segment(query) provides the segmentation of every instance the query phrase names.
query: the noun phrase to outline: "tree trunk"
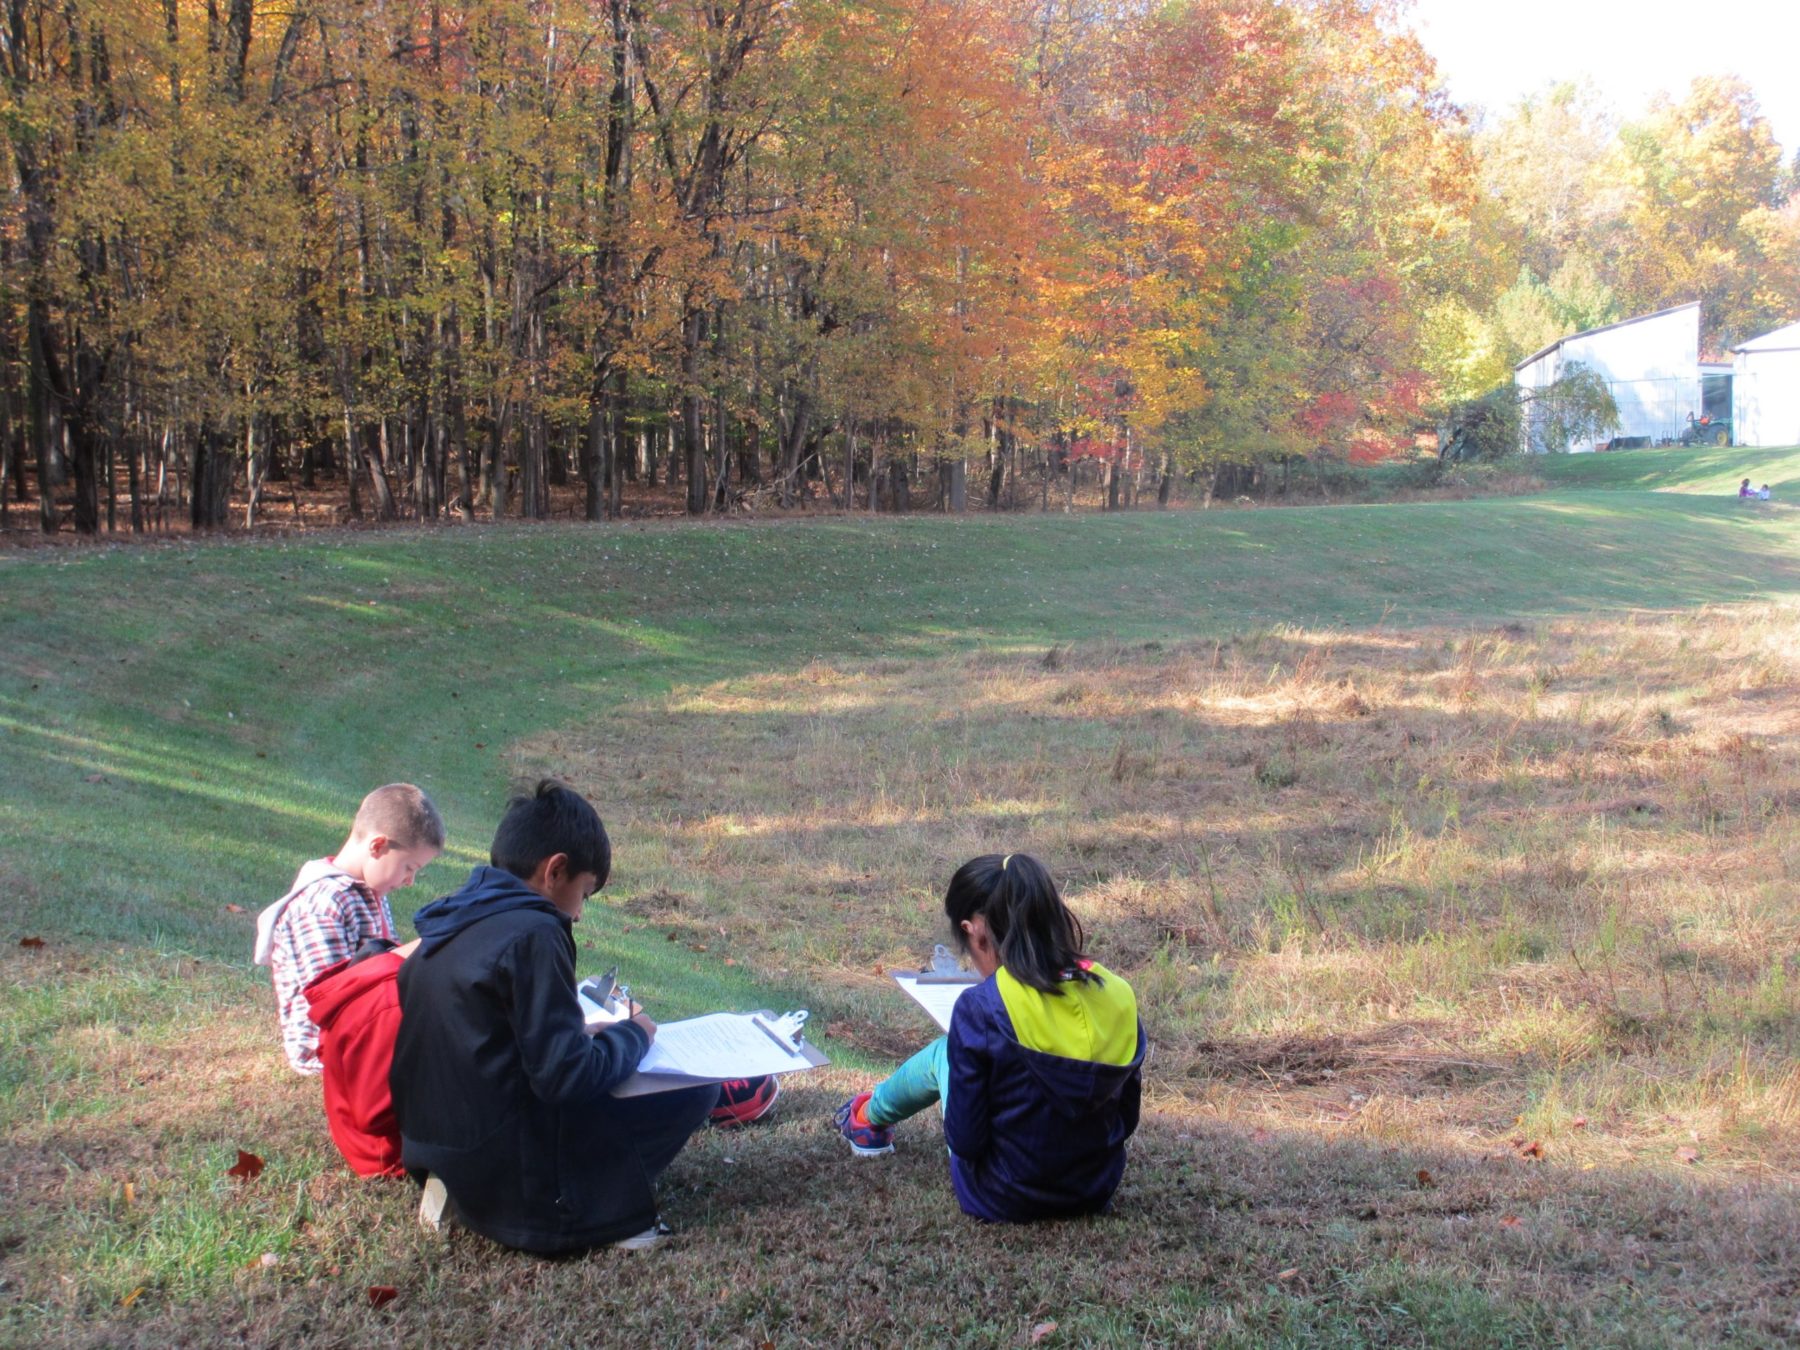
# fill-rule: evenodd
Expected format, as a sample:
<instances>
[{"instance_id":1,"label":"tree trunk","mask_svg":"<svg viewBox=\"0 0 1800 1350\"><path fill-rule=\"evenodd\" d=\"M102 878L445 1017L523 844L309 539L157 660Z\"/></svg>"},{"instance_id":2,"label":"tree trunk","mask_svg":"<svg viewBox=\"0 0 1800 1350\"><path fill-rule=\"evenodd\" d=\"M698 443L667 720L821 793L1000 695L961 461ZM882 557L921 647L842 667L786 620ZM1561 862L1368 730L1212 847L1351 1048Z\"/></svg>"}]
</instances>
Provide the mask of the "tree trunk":
<instances>
[{"instance_id":1,"label":"tree trunk","mask_svg":"<svg viewBox=\"0 0 1800 1350\"><path fill-rule=\"evenodd\" d=\"M966 463L961 457L939 461L940 500L945 511L960 514L966 512Z\"/></svg>"},{"instance_id":2,"label":"tree trunk","mask_svg":"<svg viewBox=\"0 0 1800 1350\"><path fill-rule=\"evenodd\" d=\"M691 515L705 514L708 506L707 475L703 429L702 391L699 386L699 368L701 348L706 336L707 312L695 305L683 317L681 363L682 385L680 408L684 459L687 477L686 510Z\"/></svg>"}]
</instances>

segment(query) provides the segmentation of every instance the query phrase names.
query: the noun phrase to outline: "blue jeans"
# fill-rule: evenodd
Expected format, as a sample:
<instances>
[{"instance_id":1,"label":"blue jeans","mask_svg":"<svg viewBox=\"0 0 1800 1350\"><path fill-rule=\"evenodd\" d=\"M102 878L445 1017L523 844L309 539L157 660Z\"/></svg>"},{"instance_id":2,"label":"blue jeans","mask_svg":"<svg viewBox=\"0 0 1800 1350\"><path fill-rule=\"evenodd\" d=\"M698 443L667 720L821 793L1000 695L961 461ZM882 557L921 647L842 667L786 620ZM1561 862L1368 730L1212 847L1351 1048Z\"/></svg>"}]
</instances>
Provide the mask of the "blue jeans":
<instances>
[{"instance_id":1,"label":"blue jeans","mask_svg":"<svg viewBox=\"0 0 1800 1350\"><path fill-rule=\"evenodd\" d=\"M873 1090L866 1112L870 1123L877 1126L891 1126L945 1100L948 1086L947 1038L940 1036L907 1060Z\"/></svg>"}]
</instances>

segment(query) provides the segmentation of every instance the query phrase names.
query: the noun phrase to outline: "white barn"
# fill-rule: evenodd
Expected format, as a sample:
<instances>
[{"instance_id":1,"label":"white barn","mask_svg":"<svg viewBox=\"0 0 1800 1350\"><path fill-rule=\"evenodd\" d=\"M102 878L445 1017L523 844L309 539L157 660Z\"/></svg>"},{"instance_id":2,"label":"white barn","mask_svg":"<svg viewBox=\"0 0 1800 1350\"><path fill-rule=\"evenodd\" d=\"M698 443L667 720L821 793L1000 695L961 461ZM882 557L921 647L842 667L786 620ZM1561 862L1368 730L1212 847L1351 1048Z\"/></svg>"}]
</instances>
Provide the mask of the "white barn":
<instances>
[{"instance_id":1,"label":"white barn","mask_svg":"<svg viewBox=\"0 0 1800 1350\"><path fill-rule=\"evenodd\" d=\"M1515 365L1515 384L1527 398L1555 383L1571 364L1585 365L1608 384L1619 411L1618 438L1645 438L1646 445L1676 439L1686 427L1689 412L1699 414L1703 406L1699 350L1700 304L1692 302L1562 338ZM1590 450L1612 438L1604 435L1595 443L1544 445L1542 429L1533 430L1535 419L1528 411L1525 431L1528 447L1535 450Z\"/></svg>"},{"instance_id":2,"label":"white barn","mask_svg":"<svg viewBox=\"0 0 1800 1350\"><path fill-rule=\"evenodd\" d=\"M1750 446L1800 446L1800 322L1795 322L1732 349L1734 364L1733 397L1734 434L1739 444Z\"/></svg>"}]
</instances>

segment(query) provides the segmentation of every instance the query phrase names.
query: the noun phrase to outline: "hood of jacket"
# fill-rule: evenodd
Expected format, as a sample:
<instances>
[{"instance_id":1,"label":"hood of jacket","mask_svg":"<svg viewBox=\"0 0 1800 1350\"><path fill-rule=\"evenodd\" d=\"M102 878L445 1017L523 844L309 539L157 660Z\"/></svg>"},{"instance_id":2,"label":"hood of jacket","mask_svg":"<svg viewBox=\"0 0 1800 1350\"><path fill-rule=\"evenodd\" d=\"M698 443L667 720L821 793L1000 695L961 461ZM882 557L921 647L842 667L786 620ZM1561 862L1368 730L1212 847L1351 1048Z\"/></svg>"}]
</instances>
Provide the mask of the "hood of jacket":
<instances>
[{"instance_id":1,"label":"hood of jacket","mask_svg":"<svg viewBox=\"0 0 1800 1350\"><path fill-rule=\"evenodd\" d=\"M477 866L460 889L421 907L412 918L421 942L420 953L427 955L473 924L497 914L519 910L536 910L559 917L566 926L571 922L552 902L530 888L523 880L511 873L493 866Z\"/></svg>"},{"instance_id":2,"label":"hood of jacket","mask_svg":"<svg viewBox=\"0 0 1800 1350\"><path fill-rule=\"evenodd\" d=\"M353 958L337 963L321 973L304 991L311 1018L322 1029L329 1029L345 1010L372 989L384 983L392 987L403 958L391 950L360 958ZM390 995L397 1008L397 990Z\"/></svg>"},{"instance_id":3,"label":"hood of jacket","mask_svg":"<svg viewBox=\"0 0 1800 1350\"><path fill-rule=\"evenodd\" d=\"M1014 1043L1024 1067L1043 1089L1045 1098L1055 1113L1066 1119L1078 1119L1109 1108L1118 1100L1128 1084L1141 1069L1146 1047L1141 1024L1137 1031L1137 1048L1131 1061L1122 1065L1067 1058Z\"/></svg>"},{"instance_id":4,"label":"hood of jacket","mask_svg":"<svg viewBox=\"0 0 1800 1350\"><path fill-rule=\"evenodd\" d=\"M303 864L286 894L258 914L253 959L255 965L269 965L272 953L274 926L287 906L298 896L312 886L323 880L334 877L351 877L331 858L322 858L309 861Z\"/></svg>"}]
</instances>

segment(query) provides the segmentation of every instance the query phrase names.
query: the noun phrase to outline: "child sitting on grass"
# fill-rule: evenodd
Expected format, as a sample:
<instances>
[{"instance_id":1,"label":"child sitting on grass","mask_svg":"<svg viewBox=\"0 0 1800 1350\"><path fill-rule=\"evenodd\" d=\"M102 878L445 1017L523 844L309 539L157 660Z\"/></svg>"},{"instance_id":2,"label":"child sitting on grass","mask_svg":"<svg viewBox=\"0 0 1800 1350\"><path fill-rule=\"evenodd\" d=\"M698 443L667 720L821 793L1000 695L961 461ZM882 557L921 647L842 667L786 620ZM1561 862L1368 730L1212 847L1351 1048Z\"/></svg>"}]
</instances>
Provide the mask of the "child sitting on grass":
<instances>
[{"instance_id":1,"label":"child sitting on grass","mask_svg":"<svg viewBox=\"0 0 1800 1350\"><path fill-rule=\"evenodd\" d=\"M324 971L350 958L371 940L394 946L394 924L386 896L394 889L410 885L419 871L442 850L445 836L441 818L430 798L416 786L397 782L373 790L361 803L346 841L335 855L304 863L287 893L258 916L254 962L271 968L284 1047L292 1068L304 1074L319 1074L318 1029L309 1014L305 990Z\"/></svg>"},{"instance_id":2,"label":"child sitting on grass","mask_svg":"<svg viewBox=\"0 0 1800 1350\"><path fill-rule=\"evenodd\" d=\"M987 1221L1016 1221L1105 1211L1124 1171L1126 1141L1138 1124L1145 1042L1130 985L1081 953L1085 934L1042 865L1025 854L979 856L956 871L944 905L956 940L984 980L957 999L947 1035L936 1039L873 1089L847 1101L836 1113L837 1127L859 1156L892 1153L892 1126L940 1101L953 1185L964 1212Z\"/></svg>"}]
</instances>

